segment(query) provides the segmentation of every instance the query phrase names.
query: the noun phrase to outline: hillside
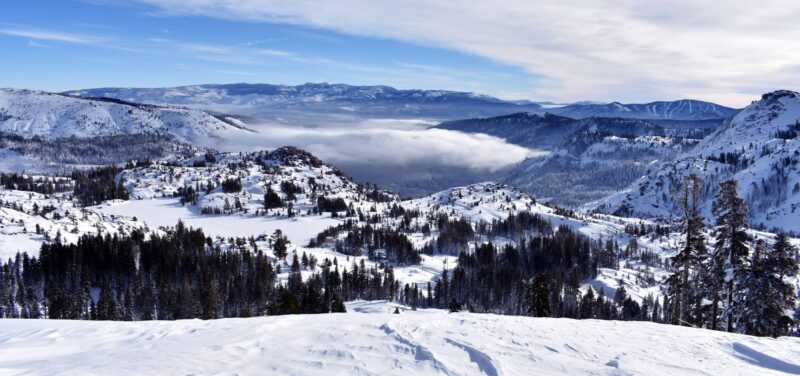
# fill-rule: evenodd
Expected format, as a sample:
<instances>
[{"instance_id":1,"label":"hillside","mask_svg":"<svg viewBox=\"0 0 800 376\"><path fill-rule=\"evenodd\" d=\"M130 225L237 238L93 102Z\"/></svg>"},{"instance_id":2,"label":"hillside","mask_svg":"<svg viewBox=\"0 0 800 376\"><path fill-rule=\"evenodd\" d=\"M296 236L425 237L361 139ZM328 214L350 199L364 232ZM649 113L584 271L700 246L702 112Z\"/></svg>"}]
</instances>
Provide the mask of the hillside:
<instances>
[{"instance_id":1,"label":"hillside","mask_svg":"<svg viewBox=\"0 0 800 376\"><path fill-rule=\"evenodd\" d=\"M697 174L705 180L705 186L702 193L703 201L701 207L704 215L709 216L713 197L719 183L732 178L739 182L740 194L748 201L752 225L795 231L800 231L800 223L796 220L800 206L800 137L800 129L797 125L800 120L800 94L789 91L777 91L767 94L740 112L714 133L703 140L693 149L672 161L663 164L638 180L627 189L587 206L587 209L629 216L664 217L679 214L674 198L679 190L681 179L691 173Z\"/></svg>"},{"instance_id":2,"label":"hillside","mask_svg":"<svg viewBox=\"0 0 800 376\"><path fill-rule=\"evenodd\" d=\"M735 375L776 375L800 373L800 341L796 338L759 338L713 331L641 322L619 322L518 317L462 313L452 314L437 310L404 310L400 315L391 314L394 304L354 302L347 305L349 313L232 319L135 322L104 322L33 320L0 320L0 368L4 373L37 375L64 374L215 374L219 373L299 375L303 374L398 375L418 374L435 375L526 375L534 370L538 374L603 375L642 375L665 374L696 375L718 374Z\"/></svg>"},{"instance_id":3,"label":"hillside","mask_svg":"<svg viewBox=\"0 0 800 376\"><path fill-rule=\"evenodd\" d=\"M82 234L119 234L130 233L136 229L149 231L148 225L131 217L106 214L78 207L73 202L69 194L57 194L46 195L34 192L0 189L0 260L4 261L15 256L16 252L26 252L30 255L37 255L42 242L62 241L75 243Z\"/></svg>"},{"instance_id":4,"label":"hillside","mask_svg":"<svg viewBox=\"0 0 800 376\"><path fill-rule=\"evenodd\" d=\"M0 132L12 134L28 138L37 137L48 139L75 137L85 138L103 136L142 134L169 134L184 142L198 142L230 133L233 134L247 132L242 123L233 118L216 116L206 112L179 107L147 105L103 98L82 98L38 91L10 89L0 89Z\"/></svg>"},{"instance_id":5,"label":"hillside","mask_svg":"<svg viewBox=\"0 0 800 376\"><path fill-rule=\"evenodd\" d=\"M502 179L507 182L548 202L574 207L605 197L625 188L646 173L648 169L656 163L669 160L691 149L703 137L714 129L703 123L680 121L658 124L650 120L618 118L599 118L573 119L548 113L544 114L519 113L500 117L443 122L437 127L471 133L486 133L525 147L550 151L549 156L542 158L531 158L510 169Z\"/></svg>"},{"instance_id":6,"label":"hillside","mask_svg":"<svg viewBox=\"0 0 800 376\"><path fill-rule=\"evenodd\" d=\"M470 116L491 116L515 112L535 110L541 107L535 103L506 101L480 94L441 90L402 90L387 86L356 86L343 84L309 83L298 85L250 84L240 83L219 85L199 85L165 88L103 88L76 90L66 93L72 95L109 97L143 103L180 105L226 112L268 117L289 115L304 111L307 120L310 114L335 114L380 117L414 117L448 119Z\"/></svg>"}]
</instances>

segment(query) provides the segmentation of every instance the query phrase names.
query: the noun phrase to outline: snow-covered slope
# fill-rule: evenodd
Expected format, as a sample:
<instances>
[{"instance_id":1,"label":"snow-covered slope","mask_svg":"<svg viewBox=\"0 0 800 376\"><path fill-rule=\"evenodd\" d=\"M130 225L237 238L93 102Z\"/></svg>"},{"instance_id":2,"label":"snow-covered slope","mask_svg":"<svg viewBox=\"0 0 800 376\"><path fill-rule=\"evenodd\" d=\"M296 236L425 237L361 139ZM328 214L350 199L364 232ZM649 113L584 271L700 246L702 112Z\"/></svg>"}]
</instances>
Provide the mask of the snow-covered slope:
<instances>
[{"instance_id":1,"label":"snow-covered slope","mask_svg":"<svg viewBox=\"0 0 800 376\"><path fill-rule=\"evenodd\" d=\"M183 141L196 141L219 136L227 132L246 132L241 122L232 118L226 118L212 115L206 112L178 107L146 105L102 98L88 99L38 91L10 89L0 89L0 131L27 137L37 136L49 139L74 136L81 138L124 134L163 133L171 134Z\"/></svg>"},{"instance_id":2,"label":"snow-covered slope","mask_svg":"<svg viewBox=\"0 0 800 376\"><path fill-rule=\"evenodd\" d=\"M406 116L440 118L460 118L468 116L489 116L538 109L539 105L529 102L510 102L480 94L440 90L401 90L386 86L355 86L343 84L311 83L296 86L265 84L239 84L200 85L165 88L102 88L78 90L67 92L72 95L111 97L135 102L161 104L175 104L207 109L215 109L244 114L262 115L298 111L309 113L335 113L353 115L400 117Z\"/></svg>"},{"instance_id":3,"label":"snow-covered slope","mask_svg":"<svg viewBox=\"0 0 800 376\"><path fill-rule=\"evenodd\" d=\"M391 314L393 304L355 302L348 304L348 313L265 317L239 319L121 322L0 319L0 372L7 374L49 375L56 374L116 374L367 375L671 375L779 375L800 373L800 341L796 338L759 338L714 331L651 323L535 318L462 313L452 314L435 310L405 310L399 315Z\"/></svg>"},{"instance_id":4,"label":"snow-covered slope","mask_svg":"<svg viewBox=\"0 0 800 376\"><path fill-rule=\"evenodd\" d=\"M674 101L660 101L641 104L624 104L617 102L605 104L574 104L548 110L559 115L574 118L605 117L615 117L645 119L695 120L718 119L724 119L734 114L738 110L712 103L695 100L686 99Z\"/></svg>"},{"instance_id":5,"label":"snow-covered slope","mask_svg":"<svg viewBox=\"0 0 800 376\"><path fill-rule=\"evenodd\" d=\"M682 178L691 173L698 174L705 182L701 208L706 216L710 215L711 203L719 183L730 178L738 180L740 187L740 195L746 199L750 207L751 223L769 228L776 227L800 232L800 174L800 94L789 91L778 91L767 94L740 112L713 134L707 137L692 150L672 161L665 163L634 183L627 189L587 206L588 209L630 216L668 216L678 214L675 198Z\"/></svg>"}]
</instances>

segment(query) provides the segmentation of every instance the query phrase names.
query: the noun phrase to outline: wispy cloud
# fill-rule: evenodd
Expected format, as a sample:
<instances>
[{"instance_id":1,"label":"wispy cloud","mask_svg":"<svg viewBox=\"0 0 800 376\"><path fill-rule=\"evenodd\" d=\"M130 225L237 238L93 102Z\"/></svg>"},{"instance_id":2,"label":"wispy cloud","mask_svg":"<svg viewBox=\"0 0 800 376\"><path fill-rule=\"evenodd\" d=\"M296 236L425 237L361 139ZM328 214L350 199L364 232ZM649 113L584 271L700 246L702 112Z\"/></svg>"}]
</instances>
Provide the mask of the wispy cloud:
<instances>
[{"instance_id":1,"label":"wispy cloud","mask_svg":"<svg viewBox=\"0 0 800 376\"><path fill-rule=\"evenodd\" d=\"M37 42L33 40L29 40L28 43L29 46L43 48L50 48L51 46L41 43Z\"/></svg>"},{"instance_id":2,"label":"wispy cloud","mask_svg":"<svg viewBox=\"0 0 800 376\"><path fill-rule=\"evenodd\" d=\"M82 34L78 34L55 31L21 28L13 28L9 29L0 29L0 34L29 39L29 45L36 47L49 47L34 41L45 41L74 44L98 47L133 53L149 54L153 53L143 49L127 46L119 42L113 38Z\"/></svg>"},{"instance_id":3,"label":"wispy cloud","mask_svg":"<svg viewBox=\"0 0 800 376\"><path fill-rule=\"evenodd\" d=\"M15 36L38 40L42 40L80 44L89 45L96 45L109 42L110 39L106 38L84 35L59 32L36 30L22 29L0 29L0 34Z\"/></svg>"}]
</instances>

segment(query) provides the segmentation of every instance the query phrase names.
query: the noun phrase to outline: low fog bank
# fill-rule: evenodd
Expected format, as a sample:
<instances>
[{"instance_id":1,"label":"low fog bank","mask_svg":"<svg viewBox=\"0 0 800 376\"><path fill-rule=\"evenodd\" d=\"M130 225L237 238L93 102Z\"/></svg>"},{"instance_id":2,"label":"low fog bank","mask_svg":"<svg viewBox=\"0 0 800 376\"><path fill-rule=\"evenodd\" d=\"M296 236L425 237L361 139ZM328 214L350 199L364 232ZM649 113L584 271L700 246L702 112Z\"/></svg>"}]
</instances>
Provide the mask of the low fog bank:
<instances>
[{"instance_id":1,"label":"low fog bank","mask_svg":"<svg viewBox=\"0 0 800 376\"><path fill-rule=\"evenodd\" d=\"M390 188L403 195L418 196L454 186L489 180L499 180L508 169L528 158L545 156L547 152L530 149L507 143L502 139L482 134L467 134L461 132L429 128L436 122L414 119L363 119L346 125L336 124L324 126L300 126L269 122L248 125L257 132L244 137L229 137L223 140L216 140L208 146L225 151L246 151L275 148L290 145L306 149L326 162L337 166L360 182L367 182Z\"/></svg>"}]
</instances>

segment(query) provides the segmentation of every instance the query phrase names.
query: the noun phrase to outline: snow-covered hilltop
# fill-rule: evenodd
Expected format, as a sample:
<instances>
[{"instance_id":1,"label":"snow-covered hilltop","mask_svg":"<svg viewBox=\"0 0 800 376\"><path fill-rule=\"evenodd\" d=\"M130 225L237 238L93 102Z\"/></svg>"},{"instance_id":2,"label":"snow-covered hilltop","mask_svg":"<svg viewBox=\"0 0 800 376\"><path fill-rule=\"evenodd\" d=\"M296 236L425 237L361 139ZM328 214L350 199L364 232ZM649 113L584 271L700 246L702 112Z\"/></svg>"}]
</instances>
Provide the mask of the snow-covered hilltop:
<instances>
[{"instance_id":1,"label":"snow-covered hilltop","mask_svg":"<svg viewBox=\"0 0 800 376\"><path fill-rule=\"evenodd\" d=\"M268 152L264 151L245 153L210 153L187 159L162 161L124 171L118 177L118 181L129 192L132 199L146 199L181 196L186 204L198 213L215 214L256 214L265 210L265 195L270 192L280 199L271 210L276 214L304 216L322 200L342 199L346 206L337 211L347 210L350 203L365 201L371 202L367 190L356 183L338 169L328 165L306 151L293 147L284 147ZM387 195L386 199L397 199L392 195ZM373 190L373 194L386 195Z\"/></svg>"},{"instance_id":2,"label":"snow-covered hilltop","mask_svg":"<svg viewBox=\"0 0 800 376\"><path fill-rule=\"evenodd\" d=\"M192 142L220 136L228 132L247 132L241 122L233 118L213 115L203 111L171 106L144 105L105 98L83 98L39 91L8 89L0 89L0 132L18 135L29 138L37 136L48 139L75 137L85 138L102 136L150 133L170 134L183 141Z\"/></svg>"},{"instance_id":3,"label":"snow-covered hilltop","mask_svg":"<svg viewBox=\"0 0 800 376\"><path fill-rule=\"evenodd\" d=\"M796 221L800 213L800 153L800 94L789 91L777 91L767 94L737 114L722 127L699 143L694 149L670 162L666 162L634 183L627 189L587 206L589 209L629 216L639 217L670 216L679 213L675 200L682 178L693 172L706 181L702 194L703 201L701 208L706 216L710 214L711 202L720 182L729 179L736 179L739 183L741 196L745 198L750 208L751 224L800 232L800 221Z\"/></svg>"}]
</instances>

